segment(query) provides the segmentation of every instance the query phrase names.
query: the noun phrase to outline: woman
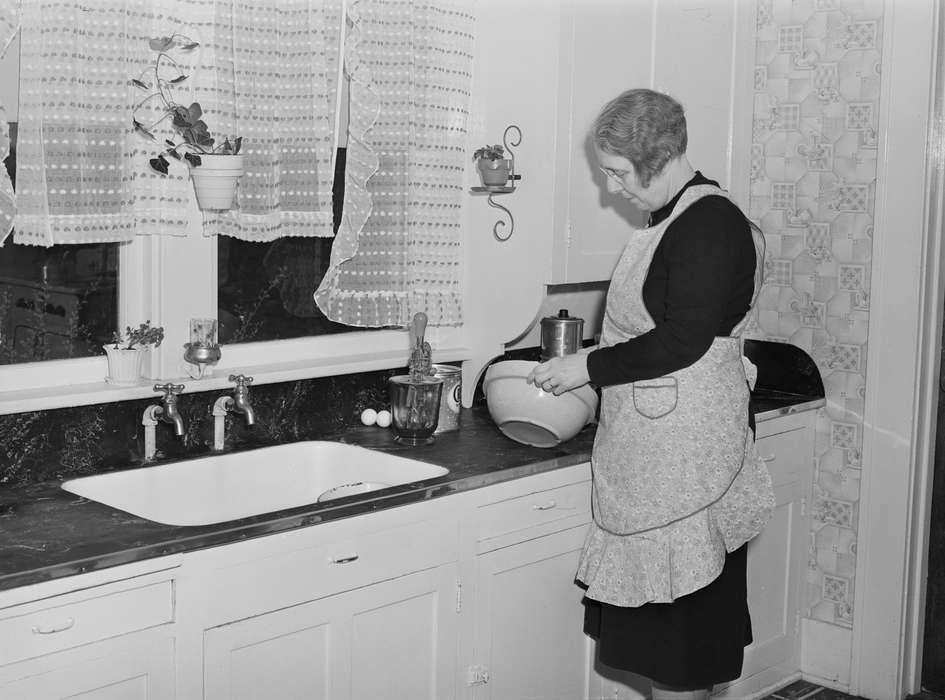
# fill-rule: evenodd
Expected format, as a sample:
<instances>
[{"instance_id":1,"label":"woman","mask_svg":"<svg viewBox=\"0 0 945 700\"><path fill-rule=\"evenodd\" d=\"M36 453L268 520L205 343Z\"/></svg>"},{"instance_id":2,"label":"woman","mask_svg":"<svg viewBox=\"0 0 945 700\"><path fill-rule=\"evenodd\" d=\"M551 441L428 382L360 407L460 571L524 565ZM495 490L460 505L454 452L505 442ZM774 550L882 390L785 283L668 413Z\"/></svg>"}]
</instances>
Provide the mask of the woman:
<instances>
[{"instance_id":1,"label":"woman","mask_svg":"<svg viewBox=\"0 0 945 700\"><path fill-rule=\"evenodd\" d=\"M648 227L632 232L610 283L599 348L538 364L528 380L557 395L591 381L602 388L601 414L592 455L594 519L583 552L577 578L587 586L586 630L598 639L600 660L607 665L651 678L654 700L705 698L714 684L735 679L741 674L743 647L752 640L746 598L746 542L761 531L775 504L769 474L755 451L747 381L739 337L760 287L764 239L717 184L693 169L686 156L687 136L685 117L680 103L663 94L641 88L625 92L603 108L592 131L596 155L610 192L620 194L651 215Z\"/></svg>"}]
</instances>

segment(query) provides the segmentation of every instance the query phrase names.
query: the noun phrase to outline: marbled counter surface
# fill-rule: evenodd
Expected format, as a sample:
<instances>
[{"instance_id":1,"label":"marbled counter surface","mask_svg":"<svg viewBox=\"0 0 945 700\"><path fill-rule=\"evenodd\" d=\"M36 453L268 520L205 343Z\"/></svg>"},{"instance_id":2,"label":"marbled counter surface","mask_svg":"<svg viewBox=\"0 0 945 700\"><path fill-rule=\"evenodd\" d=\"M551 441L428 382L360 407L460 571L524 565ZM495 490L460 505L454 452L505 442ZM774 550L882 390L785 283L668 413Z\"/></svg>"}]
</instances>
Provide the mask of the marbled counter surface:
<instances>
[{"instance_id":1,"label":"marbled counter surface","mask_svg":"<svg viewBox=\"0 0 945 700\"><path fill-rule=\"evenodd\" d=\"M589 461L595 430L589 425L573 439L552 449L532 448L512 441L499 432L482 406L462 411L460 430L440 434L432 446L408 447L393 443L391 430L375 428L350 428L342 434L325 437L443 466L451 470L445 476L374 492L213 525L184 527L152 522L63 491L57 481L0 490L0 591L150 558L200 549L415 502ZM787 395L753 397L753 407L758 421L823 405L823 400Z\"/></svg>"}]
</instances>

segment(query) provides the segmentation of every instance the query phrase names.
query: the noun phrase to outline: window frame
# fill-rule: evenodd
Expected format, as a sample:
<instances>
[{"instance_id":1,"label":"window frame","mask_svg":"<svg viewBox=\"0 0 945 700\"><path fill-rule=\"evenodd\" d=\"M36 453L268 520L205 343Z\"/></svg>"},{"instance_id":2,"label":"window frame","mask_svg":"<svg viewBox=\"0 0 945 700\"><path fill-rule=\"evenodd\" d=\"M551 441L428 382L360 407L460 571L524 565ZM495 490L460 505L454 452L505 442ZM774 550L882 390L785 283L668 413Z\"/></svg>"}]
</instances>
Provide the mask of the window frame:
<instances>
[{"instance_id":1,"label":"window frame","mask_svg":"<svg viewBox=\"0 0 945 700\"><path fill-rule=\"evenodd\" d=\"M165 326L165 341L153 351L143 379L137 385L117 387L103 381L107 372L105 356L14 364L0 366L0 414L5 414L144 398L155 395L154 384L169 382L185 385L184 394L231 388L230 375L240 373L252 376L256 385L334 375L405 367L410 350L407 329L353 331L330 335L223 345L221 359L210 376L197 380L187 375L182 346L189 338L189 319L193 317L217 317L217 237L203 235L199 210L192 199L191 228L187 237L142 237L119 246L118 305L119 326L135 324L146 318ZM472 354L465 341L465 327L428 328L427 338L433 347L435 362L455 362L469 359Z\"/></svg>"}]
</instances>

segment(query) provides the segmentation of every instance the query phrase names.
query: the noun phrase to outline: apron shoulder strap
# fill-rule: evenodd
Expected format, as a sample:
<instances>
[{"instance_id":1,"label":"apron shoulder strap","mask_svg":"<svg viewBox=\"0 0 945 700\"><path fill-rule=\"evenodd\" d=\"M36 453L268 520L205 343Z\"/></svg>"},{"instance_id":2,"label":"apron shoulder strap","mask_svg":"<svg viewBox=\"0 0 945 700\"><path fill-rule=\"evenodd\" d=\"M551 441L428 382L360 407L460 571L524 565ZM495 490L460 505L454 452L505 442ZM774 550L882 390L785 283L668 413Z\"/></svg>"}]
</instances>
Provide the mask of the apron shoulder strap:
<instances>
[{"instance_id":1,"label":"apron shoulder strap","mask_svg":"<svg viewBox=\"0 0 945 700\"><path fill-rule=\"evenodd\" d=\"M731 336L740 337L756 305L764 280L764 272L766 243L764 235L760 227L746 217L746 221L749 225L756 256L753 291L748 311L742 319L731 331Z\"/></svg>"}]
</instances>

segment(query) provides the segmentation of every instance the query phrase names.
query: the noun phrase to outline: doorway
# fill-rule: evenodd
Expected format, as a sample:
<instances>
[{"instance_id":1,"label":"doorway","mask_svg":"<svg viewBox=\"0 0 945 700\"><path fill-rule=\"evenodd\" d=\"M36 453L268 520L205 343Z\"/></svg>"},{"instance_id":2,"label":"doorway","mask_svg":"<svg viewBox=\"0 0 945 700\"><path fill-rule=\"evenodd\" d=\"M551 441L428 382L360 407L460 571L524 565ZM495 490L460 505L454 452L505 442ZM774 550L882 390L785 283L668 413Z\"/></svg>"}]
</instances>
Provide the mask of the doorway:
<instances>
[{"instance_id":1,"label":"doorway","mask_svg":"<svg viewBox=\"0 0 945 700\"><path fill-rule=\"evenodd\" d=\"M932 485L927 578L921 683L924 698L945 698L945 326L943 326L942 351L940 357L940 365Z\"/></svg>"}]
</instances>

